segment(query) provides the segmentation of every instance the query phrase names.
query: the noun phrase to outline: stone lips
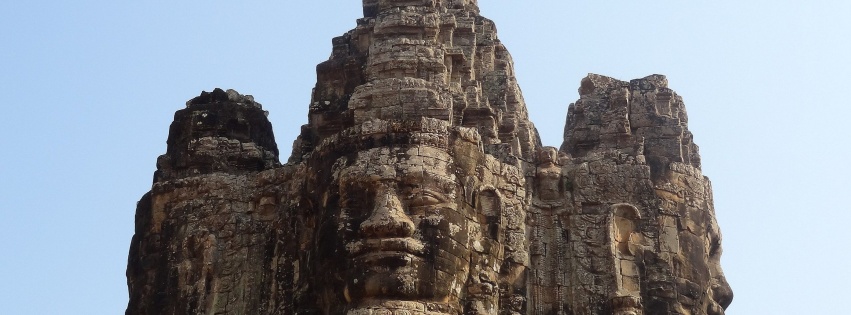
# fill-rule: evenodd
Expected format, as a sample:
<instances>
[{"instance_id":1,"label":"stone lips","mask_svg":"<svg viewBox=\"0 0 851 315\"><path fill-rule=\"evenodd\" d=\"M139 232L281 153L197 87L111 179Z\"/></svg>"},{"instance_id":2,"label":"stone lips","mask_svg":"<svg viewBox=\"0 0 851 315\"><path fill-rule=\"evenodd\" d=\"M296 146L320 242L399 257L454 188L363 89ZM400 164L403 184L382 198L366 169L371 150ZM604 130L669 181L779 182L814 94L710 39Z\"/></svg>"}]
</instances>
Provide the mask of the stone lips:
<instances>
[{"instance_id":1,"label":"stone lips","mask_svg":"<svg viewBox=\"0 0 851 315\"><path fill-rule=\"evenodd\" d=\"M569 107L562 148L541 147L516 81L510 56L496 36L494 23L480 16L475 0L364 0L364 17L355 29L333 40L332 58L317 66L317 80L308 117L287 164L279 164L277 146L264 110L252 97L218 89L190 100L171 125L166 154L158 158L153 188L136 206L136 233L132 239L127 273L130 298L126 314L282 314L305 313L340 314L722 314L733 298L720 266L721 234L715 218L710 181L701 173L698 149L688 128L683 99L669 88L665 76L655 75L627 82L592 74L581 81L578 100Z\"/></svg>"}]
</instances>

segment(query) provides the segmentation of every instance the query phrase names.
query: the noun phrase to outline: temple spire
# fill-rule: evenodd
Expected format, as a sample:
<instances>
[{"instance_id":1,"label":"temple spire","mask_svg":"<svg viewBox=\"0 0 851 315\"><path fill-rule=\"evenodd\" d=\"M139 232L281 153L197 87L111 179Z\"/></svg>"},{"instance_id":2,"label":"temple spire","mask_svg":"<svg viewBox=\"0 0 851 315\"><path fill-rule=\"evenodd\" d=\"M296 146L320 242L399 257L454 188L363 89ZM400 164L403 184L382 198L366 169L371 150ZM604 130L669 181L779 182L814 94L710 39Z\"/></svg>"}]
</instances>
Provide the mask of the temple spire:
<instances>
[{"instance_id":1,"label":"temple spire","mask_svg":"<svg viewBox=\"0 0 851 315\"><path fill-rule=\"evenodd\" d=\"M476 0L411 0L405 1L365 0L363 4L366 18L359 20L357 28L333 40L334 49L331 58L317 67L317 81L310 107L309 122L304 128L291 161L296 161L311 151L318 142L343 130L374 119L412 121L427 118L444 120L455 126L476 128L489 152L531 160L540 145L537 132L528 118L527 109L515 77L511 56L497 37L495 23L479 15Z\"/></svg>"},{"instance_id":2,"label":"temple spire","mask_svg":"<svg viewBox=\"0 0 851 315\"><path fill-rule=\"evenodd\" d=\"M452 9L455 10L466 10L478 13L478 9L477 0L404 0L400 1L392 0L363 0L364 17L375 17L380 12L387 9L410 6L419 6L424 7L439 8L443 11Z\"/></svg>"}]
</instances>

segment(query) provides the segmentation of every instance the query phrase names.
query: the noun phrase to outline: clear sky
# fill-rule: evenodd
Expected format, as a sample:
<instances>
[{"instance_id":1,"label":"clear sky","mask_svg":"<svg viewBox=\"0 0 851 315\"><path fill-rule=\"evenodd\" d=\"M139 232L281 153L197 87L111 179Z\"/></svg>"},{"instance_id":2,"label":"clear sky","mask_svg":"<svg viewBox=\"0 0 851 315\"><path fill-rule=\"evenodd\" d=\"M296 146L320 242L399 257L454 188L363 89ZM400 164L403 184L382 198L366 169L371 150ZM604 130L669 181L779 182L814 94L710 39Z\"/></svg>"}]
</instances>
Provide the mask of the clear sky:
<instances>
[{"instance_id":1,"label":"clear sky","mask_svg":"<svg viewBox=\"0 0 851 315\"><path fill-rule=\"evenodd\" d=\"M0 314L121 314L128 299L124 274L137 201L150 187L157 156L165 152L168 127L176 110L202 91L222 87L253 95L269 111L284 161L306 113L317 64L330 56L331 38L350 30L361 15L360 1L324 0L296 1L93 1L3 0L0 27L0 114L0 306ZM516 70L530 113L546 145L560 146L567 105L576 100L580 80L590 71L626 80L657 73L668 75L671 87L684 97L696 143L701 147L704 173L713 180L716 210L724 238L723 266L736 297L727 315L780 314L847 314L851 289L851 266L849 186L851 148L847 78L851 70L851 0L654 1L479 0L482 14L496 21L500 37L514 57Z\"/></svg>"}]
</instances>

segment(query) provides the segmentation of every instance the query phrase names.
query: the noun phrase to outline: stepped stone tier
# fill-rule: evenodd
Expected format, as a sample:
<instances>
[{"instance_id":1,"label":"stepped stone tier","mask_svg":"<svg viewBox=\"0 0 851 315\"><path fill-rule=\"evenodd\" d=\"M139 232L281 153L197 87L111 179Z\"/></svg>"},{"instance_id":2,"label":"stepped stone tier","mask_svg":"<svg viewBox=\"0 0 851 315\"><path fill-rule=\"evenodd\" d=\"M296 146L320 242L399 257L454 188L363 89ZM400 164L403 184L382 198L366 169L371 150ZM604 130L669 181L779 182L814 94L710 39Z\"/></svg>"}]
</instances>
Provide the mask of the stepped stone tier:
<instances>
[{"instance_id":1,"label":"stepped stone tier","mask_svg":"<svg viewBox=\"0 0 851 315\"><path fill-rule=\"evenodd\" d=\"M476 0L363 0L364 16L353 30L333 40L332 57L319 65L308 118L286 164L282 164L266 111L252 97L218 89L190 100L174 117L165 152L158 160L153 187L138 203L127 272L130 300L125 314L361 314L365 315L486 314L656 314L719 315L730 303L733 295L720 267L721 235L715 219L710 181L701 174L698 147L693 143L681 97L668 88L666 77L655 75L627 82L592 74L582 80L578 100L569 107L563 143L559 149L542 146L517 85L510 56L497 37L494 23L479 15Z\"/></svg>"}]
</instances>

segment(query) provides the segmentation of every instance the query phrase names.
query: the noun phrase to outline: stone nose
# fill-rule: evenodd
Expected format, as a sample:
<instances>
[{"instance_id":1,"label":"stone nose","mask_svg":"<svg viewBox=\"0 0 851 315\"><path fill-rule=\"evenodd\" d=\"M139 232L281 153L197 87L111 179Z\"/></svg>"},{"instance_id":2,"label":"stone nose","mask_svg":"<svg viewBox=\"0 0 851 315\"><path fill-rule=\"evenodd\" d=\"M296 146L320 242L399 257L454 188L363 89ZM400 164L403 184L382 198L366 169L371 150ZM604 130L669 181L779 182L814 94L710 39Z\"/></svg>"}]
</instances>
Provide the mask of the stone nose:
<instances>
[{"instance_id":1,"label":"stone nose","mask_svg":"<svg viewBox=\"0 0 851 315\"><path fill-rule=\"evenodd\" d=\"M726 279L722 274L717 281L717 283L712 287L713 293L713 299L725 310L732 302L734 294Z\"/></svg>"},{"instance_id":2,"label":"stone nose","mask_svg":"<svg viewBox=\"0 0 851 315\"><path fill-rule=\"evenodd\" d=\"M378 192L374 206L369 216L360 226L361 235L368 238L381 238L404 237L409 237L413 235L415 229L415 225L405 213L403 206L397 194L390 187Z\"/></svg>"}]
</instances>

